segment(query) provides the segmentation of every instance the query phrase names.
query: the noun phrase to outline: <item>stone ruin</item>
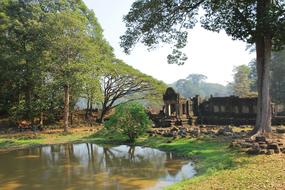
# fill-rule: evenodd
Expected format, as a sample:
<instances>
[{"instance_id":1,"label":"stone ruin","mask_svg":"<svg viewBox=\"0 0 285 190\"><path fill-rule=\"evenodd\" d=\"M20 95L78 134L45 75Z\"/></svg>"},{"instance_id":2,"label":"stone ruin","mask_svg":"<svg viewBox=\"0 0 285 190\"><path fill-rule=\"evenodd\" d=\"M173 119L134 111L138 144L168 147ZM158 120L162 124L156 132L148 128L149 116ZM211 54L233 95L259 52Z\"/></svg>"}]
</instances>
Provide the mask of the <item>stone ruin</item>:
<instances>
[{"instance_id":1,"label":"stone ruin","mask_svg":"<svg viewBox=\"0 0 285 190\"><path fill-rule=\"evenodd\" d=\"M154 137L158 136L169 137L168 143L171 143L173 139L186 138L195 138L208 137L217 138L222 137L223 139L227 139L232 142L230 146L232 148L236 148L242 151L252 155L263 154L268 154L268 155L281 153L285 153L285 140L280 139L276 138L267 138L262 136L258 136L252 139L248 137L248 131L239 128L239 130L232 130L235 128L232 126L205 126L207 125L193 126L186 125L184 126L173 126L165 128L153 128L148 131L150 137ZM281 127L279 128L274 128L275 134L285 137L285 127Z\"/></svg>"},{"instance_id":2,"label":"stone ruin","mask_svg":"<svg viewBox=\"0 0 285 190\"><path fill-rule=\"evenodd\" d=\"M221 136L222 138L232 140L231 147L237 148L249 154L264 154L285 153L285 144L280 140L272 139L261 137L257 137L253 139L248 138L248 131L241 129L233 131L234 126L244 127L250 125L254 125L256 116L257 98L240 98L236 96L222 97L211 97L208 99L203 99L197 95L197 96L190 98L184 98L172 88L168 88L163 96L164 105L162 110L157 114L150 113L150 116L154 123L154 128L149 131L148 130L149 136L157 136L170 137L169 144L173 139L182 138L196 138L206 136L214 137L215 138ZM274 105L272 102L272 122L276 124L285 124L285 118L278 116ZM276 134L285 135L285 127L274 128Z\"/></svg>"},{"instance_id":3,"label":"stone ruin","mask_svg":"<svg viewBox=\"0 0 285 190\"><path fill-rule=\"evenodd\" d=\"M241 98L236 96L220 97L212 97L212 96L208 99L204 99L197 95L197 96L189 98L182 97L179 93L175 92L174 88L168 87L163 97L164 105L160 113L156 114L149 114L154 123L156 127L169 127L173 125L181 125L185 124L194 125L233 125L237 126L244 125L254 125L255 123L257 107L257 97L251 97ZM272 111L272 124L277 125L285 124L285 116L277 116L276 107L274 103L271 103Z\"/></svg>"}]
</instances>

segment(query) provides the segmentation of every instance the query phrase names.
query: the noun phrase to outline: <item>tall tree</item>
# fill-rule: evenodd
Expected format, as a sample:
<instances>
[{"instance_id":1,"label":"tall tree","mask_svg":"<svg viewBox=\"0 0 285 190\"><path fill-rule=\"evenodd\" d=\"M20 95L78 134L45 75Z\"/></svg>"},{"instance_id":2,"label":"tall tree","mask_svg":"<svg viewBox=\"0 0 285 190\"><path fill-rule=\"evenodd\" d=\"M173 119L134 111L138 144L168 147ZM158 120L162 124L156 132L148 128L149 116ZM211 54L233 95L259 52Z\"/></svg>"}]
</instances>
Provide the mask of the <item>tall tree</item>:
<instances>
[{"instance_id":1,"label":"tall tree","mask_svg":"<svg viewBox=\"0 0 285 190\"><path fill-rule=\"evenodd\" d=\"M131 10L124 18L127 28L126 34L121 37L121 45L128 54L136 42L141 42L147 46L152 47L161 42L174 43L173 53L167 57L170 63L184 64L185 59L185 55L179 50L185 47L187 43L188 30L193 28L198 19L198 13L200 8L204 9L204 14L200 19L202 25L205 29L218 32L223 30L234 39L244 41L250 44L255 44L256 48L257 71L258 79L258 100L256 125L251 134L271 132L271 111L269 91L269 73L271 61L271 54L272 46L278 50L285 42L285 36L284 32L285 24L285 20L284 16L285 10L285 2L282 0L250 0L246 1L210 0L181 0L177 1L169 0L138 0L133 3Z\"/></svg>"},{"instance_id":2,"label":"tall tree","mask_svg":"<svg viewBox=\"0 0 285 190\"><path fill-rule=\"evenodd\" d=\"M274 102L276 103L285 105L285 74L284 76L285 70L285 50L283 50L279 52L273 54L273 60L271 70L272 77L271 80L271 95Z\"/></svg>"},{"instance_id":3,"label":"tall tree","mask_svg":"<svg viewBox=\"0 0 285 190\"><path fill-rule=\"evenodd\" d=\"M252 82L250 87L252 92L256 92L257 90L257 78L256 63L256 59L253 59L248 65L248 66L250 70L249 78Z\"/></svg>"},{"instance_id":4,"label":"tall tree","mask_svg":"<svg viewBox=\"0 0 285 190\"><path fill-rule=\"evenodd\" d=\"M109 64L109 67L105 67L102 71L101 83L103 96L102 107L102 112L98 122L102 122L107 112L121 104L132 101L141 100L151 100L155 96L161 97L167 86L164 83L144 74L128 65L119 60L115 60L114 62Z\"/></svg>"},{"instance_id":5,"label":"tall tree","mask_svg":"<svg viewBox=\"0 0 285 190\"><path fill-rule=\"evenodd\" d=\"M49 69L52 77L62 85L64 92L64 130L67 131L69 123L69 113L70 99L71 89L74 88L79 92L83 90L82 87L86 80L90 78L90 74L91 75L95 73L93 72L97 67L93 65L97 58L94 58L93 54L97 47L95 40L86 30L89 24L88 19L84 16L78 11L67 11L58 13L51 15L49 24L50 26L50 31L52 42L50 43L51 51L52 62Z\"/></svg>"},{"instance_id":6,"label":"tall tree","mask_svg":"<svg viewBox=\"0 0 285 190\"><path fill-rule=\"evenodd\" d=\"M0 2L0 75L0 87L0 106L9 107L4 110L11 112L17 112L22 111L21 115L30 120L37 116L45 110L54 113L53 108L60 110L62 101L59 98L61 90L64 91L64 108L65 112L64 117L65 129L66 131L68 126L69 104L74 105L79 96L83 94L84 89L92 90L93 94L96 86L90 83L98 81L97 70L107 57L112 53L112 49L109 45L103 38L102 29L98 23L93 11L89 10L81 0L76 0L48 1L44 0L32 1L33 0L23 1L6 0Z\"/></svg>"},{"instance_id":7,"label":"tall tree","mask_svg":"<svg viewBox=\"0 0 285 190\"><path fill-rule=\"evenodd\" d=\"M45 37L45 29L42 21L44 13L39 4L30 3L29 1L15 1L8 0L0 2L0 44L1 50L0 54L1 64L0 62L2 80L1 81L3 88L5 88L8 96L3 99L10 99L10 107L15 107L19 110L23 104L22 114L25 119L31 120L34 115L35 108L32 104L37 95L36 89L38 89L41 85L42 81L45 76L44 72L45 62L45 51L46 45L44 35Z\"/></svg>"},{"instance_id":8,"label":"tall tree","mask_svg":"<svg viewBox=\"0 0 285 190\"><path fill-rule=\"evenodd\" d=\"M248 66L244 65L240 65L240 66L235 67L233 71L234 73L234 83L233 81L232 85L233 91L235 96L236 95L240 97L246 97L254 95L251 91L250 87L252 82L249 77L250 75L250 69Z\"/></svg>"}]
</instances>

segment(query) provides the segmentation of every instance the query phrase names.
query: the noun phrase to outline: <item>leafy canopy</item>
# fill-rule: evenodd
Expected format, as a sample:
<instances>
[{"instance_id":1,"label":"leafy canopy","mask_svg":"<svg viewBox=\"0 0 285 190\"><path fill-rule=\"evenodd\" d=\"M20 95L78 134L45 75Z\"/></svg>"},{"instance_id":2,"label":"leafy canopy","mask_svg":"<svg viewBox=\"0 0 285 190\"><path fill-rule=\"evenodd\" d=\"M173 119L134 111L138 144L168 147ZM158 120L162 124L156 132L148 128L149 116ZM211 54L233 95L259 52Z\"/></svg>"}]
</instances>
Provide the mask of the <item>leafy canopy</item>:
<instances>
[{"instance_id":1,"label":"leafy canopy","mask_svg":"<svg viewBox=\"0 0 285 190\"><path fill-rule=\"evenodd\" d=\"M257 0L138 0L133 3L130 11L124 18L127 28L125 35L121 36L121 45L126 53L129 53L136 43L140 42L152 49L161 42L173 44L173 53L167 57L169 63L183 64L186 59L186 55L179 51L187 45L188 30L193 28L198 20L205 29L218 32L223 30L234 39L242 40L253 45L259 35L269 35L273 41L273 44L276 49L280 49L285 42L285 0L276 0L270 5L269 9L264 11L263 17L258 16L257 4Z\"/></svg>"},{"instance_id":2,"label":"leafy canopy","mask_svg":"<svg viewBox=\"0 0 285 190\"><path fill-rule=\"evenodd\" d=\"M48 116L61 110L63 104L62 89L65 84L71 85L71 100L73 104L77 101L78 97L86 93L97 96L100 88L98 76L98 68L102 67L112 54L112 49L103 37L102 30L93 11L88 9L82 0L63 0L59 1L37 0L13 1L15 0L1 0L0 5L0 110L5 113L22 116L30 118L39 116L40 112L45 112Z\"/></svg>"},{"instance_id":3,"label":"leafy canopy","mask_svg":"<svg viewBox=\"0 0 285 190\"><path fill-rule=\"evenodd\" d=\"M102 111L100 119L100 122L102 122L105 114L110 110L120 104L137 100L141 101L145 104L157 104L161 101L161 97L165 90L167 86L162 82L157 80L152 77L142 73L141 72L126 64L120 60L116 59L110 63L105 65L104 67L100 68L100 80L103 97L102 102Z\"/></svg>"}]
</instances>

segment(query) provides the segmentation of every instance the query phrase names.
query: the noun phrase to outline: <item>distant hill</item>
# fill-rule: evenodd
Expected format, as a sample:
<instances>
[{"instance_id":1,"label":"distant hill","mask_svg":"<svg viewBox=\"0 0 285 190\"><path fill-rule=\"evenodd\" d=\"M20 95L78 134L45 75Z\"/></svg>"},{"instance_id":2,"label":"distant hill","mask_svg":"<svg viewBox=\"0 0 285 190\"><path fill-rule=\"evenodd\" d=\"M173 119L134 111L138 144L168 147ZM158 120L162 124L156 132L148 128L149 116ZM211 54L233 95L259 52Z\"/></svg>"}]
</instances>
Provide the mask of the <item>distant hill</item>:
<instances>
[{"instance_id":1,"label":"distant hill","mask_svg":"<svg viewBox=\"0 0 285 190\"><path fill-rule=\"evenodd\" d=\"M212 95L216 97L219 96L219 97L224 96L229 96L231 93L230 87L215 83L209 83L204 81L208 78L204 75L200 74L191 74L185 79L181 79L177 81L170 85L172 87L183 96L186 97L192 97L196 95L199 95L203 97L210 97L210 95Z\"/></svg>"}]
</instances>

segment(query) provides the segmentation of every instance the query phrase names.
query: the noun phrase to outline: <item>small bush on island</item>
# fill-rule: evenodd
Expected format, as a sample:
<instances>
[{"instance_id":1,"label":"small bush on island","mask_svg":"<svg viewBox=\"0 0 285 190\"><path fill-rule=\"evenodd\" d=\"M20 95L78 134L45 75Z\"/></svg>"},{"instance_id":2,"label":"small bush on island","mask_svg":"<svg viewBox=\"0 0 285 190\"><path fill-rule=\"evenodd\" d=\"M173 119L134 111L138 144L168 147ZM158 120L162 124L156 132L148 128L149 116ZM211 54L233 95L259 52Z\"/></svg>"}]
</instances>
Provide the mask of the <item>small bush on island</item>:
<instances>
[{"instance_id":1,"label":"small bush on island","mask_svg":"<svg viewBox=\"0 0 285 190\"><path fill-rule=\"evenodd\" d=\"M128 136L130 142L134 142L136 138L145 133L147 129L151 126L151 122L149 118L143 105L142 105L138 103L127 103L125 104L119 105L116 109L114 114L112 115L108 121L106 121L104 125L109 132L113 132L115 131L120 133L121 134Z\"/></svg>"}]
</instances>

